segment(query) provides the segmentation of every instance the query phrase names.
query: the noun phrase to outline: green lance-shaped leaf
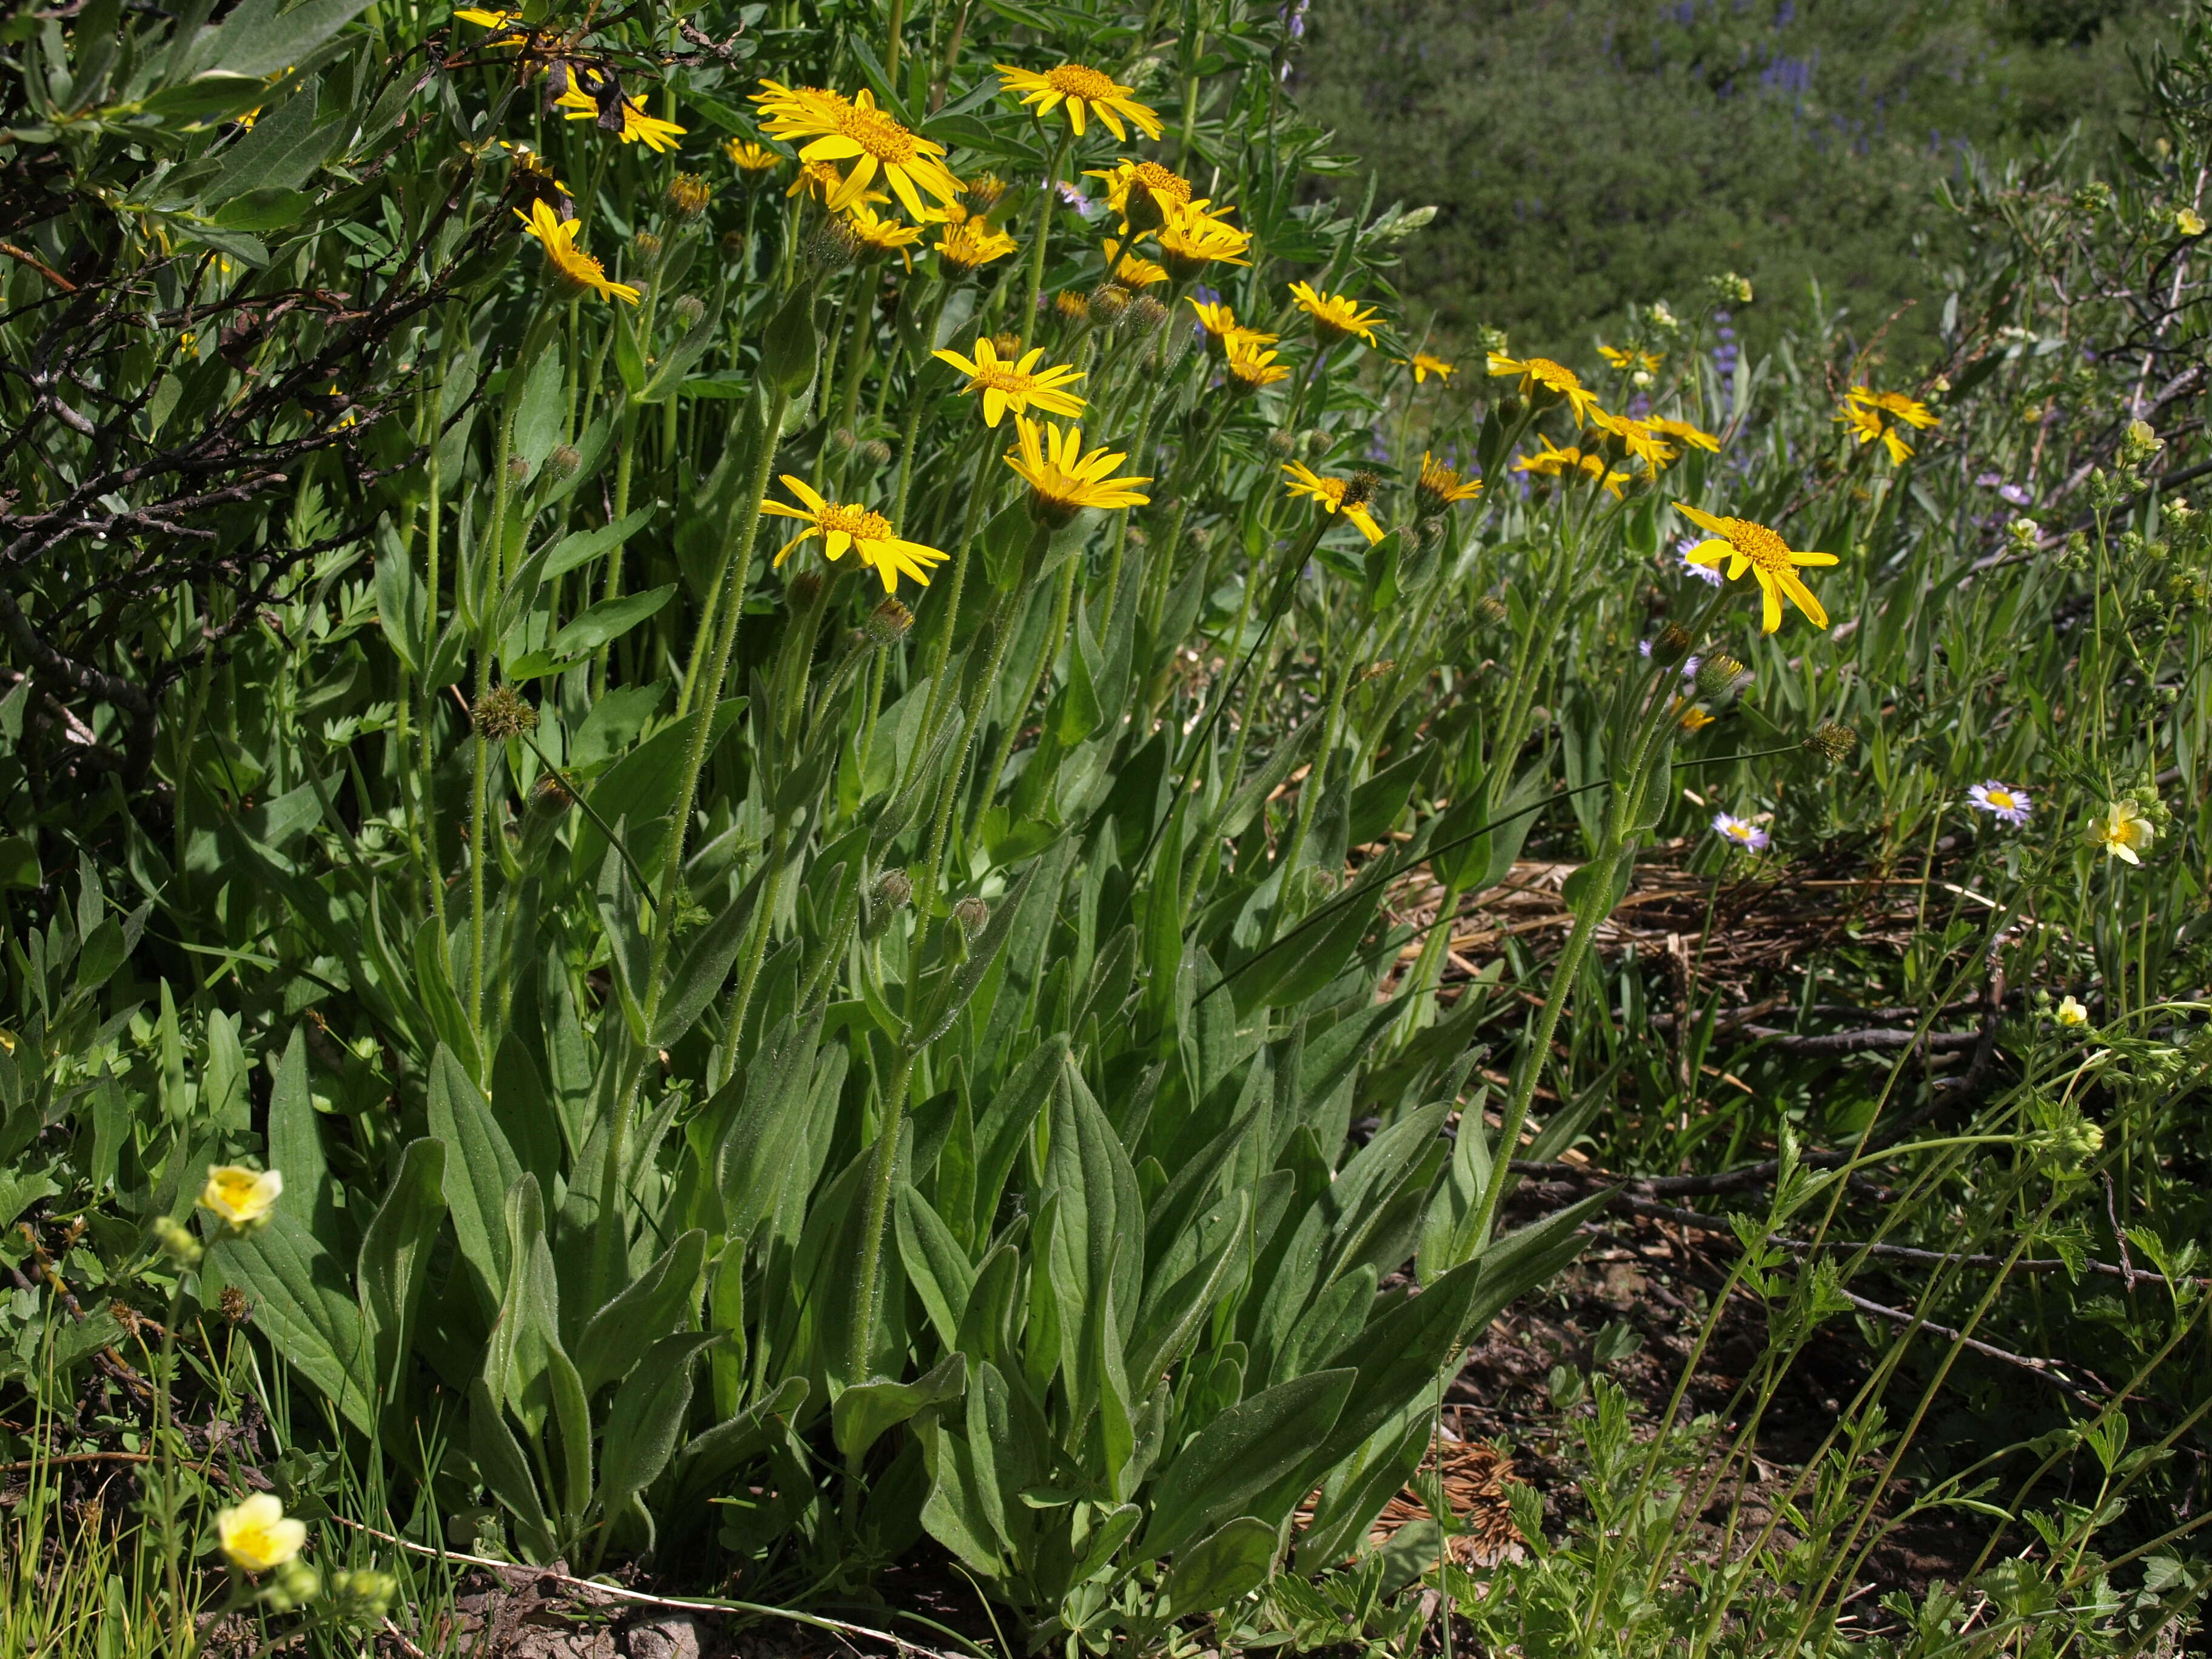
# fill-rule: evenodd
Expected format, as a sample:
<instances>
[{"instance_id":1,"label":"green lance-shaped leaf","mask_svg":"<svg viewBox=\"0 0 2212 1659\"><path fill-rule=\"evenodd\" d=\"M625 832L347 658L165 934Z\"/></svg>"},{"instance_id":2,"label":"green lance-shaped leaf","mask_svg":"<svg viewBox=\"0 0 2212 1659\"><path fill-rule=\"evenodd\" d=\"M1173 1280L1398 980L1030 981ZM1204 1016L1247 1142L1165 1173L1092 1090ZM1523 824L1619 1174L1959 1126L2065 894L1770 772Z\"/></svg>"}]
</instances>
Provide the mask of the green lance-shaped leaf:
<instances>
[{"instance_id":1,"label":"green lance-shaped leaf","mask_svg":"<svg viewBox=\"0 0 2212 1659\"><path fill-rule=\"evenodd\" d=\"M444 1191L463 1261L477 1285L486 1311L496 1307L508 1275L507 1243L503 1212L507 1194L522 1172L520 1164L481 1091L451 1051L441 1044L431 1060L427 1119L433 1135L445 1146Z\"/></svg>"},{"instance_id":2,"label":"green lance-shaped leaf","mask_svg":"<svg viewBox=\"0 0 2212 1659\"><path fill-rule=\"evenodd\" d=\"M910 1383L879 1378L847 1388L832 1407L833 1438L840 1453L849 1462L864 1455L884 1431L912 1418L925 1407L939 1405L961 1398L967 1388L965 1355L954 1352L922 1377Z\"/></svg>"},{"instance_id":3,"label":"green lance-shaped leaf","mask_svg":"<svg viewBox=\"0 0 2212 1659\"><path fill-rule=\"evenodd\" d=\"M470 1385L469 1448L477 1472L494 1497L514 1516L525 1553L540 1562L550 1562L559 1551L553 1531L526 1454L503 1418L500 1406L481 1377Z\"/></svg>"},{"instance_id":4,"label":"green lance-shaped leaf","mask_svg":"<svg viewBox=\"0 0 2212 1659\"><path fill-rule=\"evenodd\" d=\"M715 1334L682 1333L661 1338L645 1352L616 1394L603 1441L599 1505L603 1516L617 1515L658 1477L676 1449L691 1395L693 1362L702 1351L721 1339Z\"/></svg>"},{"instance_id":5,"label":"green lance-shaped leaf","mask_svg":"<svg viewBox=\"0 0 2212 1659\"><path fill-rule=\"evenodd\" d=\"M1319 1372L1276 1385L1220 1413L1174 1458L1155 1492L1152 1517L1139 1547L1147 1558L1172 1554L1221 1522L1251 1508L1253 1501L1313 1461L1316 1448L1328 1442L1353 1392L1357 1371L1346 1368Z\"/></svg>"},{"instance_id":6,"label":"green lance-shaped leaf","mask_svg":"<svg viewBox=\"0 0 2212 1659\"><path fill-rule=\"evenodd\" d=\"M678 1237L659 1257L588 1318L575 1340L579 1371L587 1394L626 1376L648 1344L677 1330L696 1305L707 1241L703 1230L695 1228Z\"/></svg>"},{"instance_id":7,"label":"green lance-shaped leaf","mask_svg":"<svg viewBox=\"0 0 2212 1659\"><path fill-rule=\"evenodd\" d=\"M265 1224L247 1234L218 1242L210 1250L210 1263L252 1298L256 1326L298 1373L313 1383L354 1426L366 1432L372 1427L375 1379L371 1373L369 1342L358 1303L338 1259L280 1204Z\"/></svg>"},{"instance_id":8,"label":"green lance-shaped leaf","mask_svg":"<svg viewBox=\"0 0 2212 1659\"><path fill-rule=\"evenodd\" d=\"M442 1185L446 1160L446 1145L434 1138L425 1138L409 1143L389 1191L363 1233L356 1268L360 1310L372 1342L371 1373L379 1389L396 1395L400 1369L409 1357L416 1317L438 1238L448 1212Z\"/></svg>"},{"instance_id":9,"label":"green lance-shaped leaf","mask_svg":"<svg viewBox=\"0 0 2212 1659\"><path fill-rule=\"evenodd\" d=\"M1164 1608L1170 1618L1182 1618L1221 1608L1250 1593L1267 1578L1272 1567L1277 1537L1276 1527L1253 1516L1234 1518L1178 1556L1163 1591Z\"/></svg>"}]
</instances>

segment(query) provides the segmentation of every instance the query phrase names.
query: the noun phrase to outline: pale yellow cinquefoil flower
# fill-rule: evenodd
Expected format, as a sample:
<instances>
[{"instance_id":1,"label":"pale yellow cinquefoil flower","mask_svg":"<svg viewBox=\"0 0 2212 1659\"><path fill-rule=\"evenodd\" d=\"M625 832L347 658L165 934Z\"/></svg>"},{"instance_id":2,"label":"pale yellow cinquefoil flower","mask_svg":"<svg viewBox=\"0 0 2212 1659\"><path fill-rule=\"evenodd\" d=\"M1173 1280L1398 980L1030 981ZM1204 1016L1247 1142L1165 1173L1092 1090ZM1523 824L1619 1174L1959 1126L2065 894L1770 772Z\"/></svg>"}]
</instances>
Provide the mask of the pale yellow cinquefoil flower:
<instances>
[{"instance_id":1,"label":"pale yellow cinquefoil flower","mask_svg":"<svg viewBox=\"0 0 2212 1659\"><path fill-rule=\"evenodd\" d=\"M233 1231L244 1231L266 1224L284 1188L279 1170L256 1171L237 1165L211 1165L198 1202Z\"/></svg>"},{"instance_id":2,"label":"pale yellow cinquefoil flower","mask_svg":"<svg viewBox=\"0 0 2212 1659\"><path fill-rule=\"evenodd\" d=\"M254 1493L237 1505L219 1510L216 1518L217 1540L222 1553L234 1566L246 1572L262 1572L287 1564L297 1556L307 1539L305 1524L284 1515L280 1499L270 1493Z\"/></svg>"},{"instance_id":3,"label":"pale yellow cinquefoil flower","mask_svg":"<svg viewBox=\"0 0 2212 1659\"><path fill-rule=\"evenodd\" d=\"M2070 1029L2085 1026L2088 1021L2088 1012L2085 1006L2069 993L2063 997L2055 1012L2054 1018L2060 1026Z\"/></svg>"},{"instance_id":4,"label":"pale yellow cinquefoil flower","mask_svg":"<svg viewBox=\"0 0 2212 1659\"><path fill-rule=\"evenodd\" d=\"M2141 864L2140 852L2149 848L2155 840L2155 828L2135 801L2121 799L2109 802L2104 814L2093 820L2087 835L2091 844L2103 848L2107 854L2133 865Z\"/></svg>"}]
</instances>

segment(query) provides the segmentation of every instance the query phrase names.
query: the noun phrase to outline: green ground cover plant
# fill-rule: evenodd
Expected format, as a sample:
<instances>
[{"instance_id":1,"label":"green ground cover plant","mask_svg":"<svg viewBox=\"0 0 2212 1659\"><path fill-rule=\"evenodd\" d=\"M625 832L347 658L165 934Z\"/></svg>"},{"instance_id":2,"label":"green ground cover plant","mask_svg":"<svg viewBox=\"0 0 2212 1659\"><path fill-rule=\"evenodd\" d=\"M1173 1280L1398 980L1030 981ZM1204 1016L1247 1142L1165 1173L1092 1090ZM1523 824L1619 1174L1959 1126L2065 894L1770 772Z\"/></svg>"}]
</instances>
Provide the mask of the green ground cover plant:
<instances>
[{"instance_id":1,"label":"green ground cover plant","mask_svg":"<svg viewBox=\"0 0 2212 1659\"><path fill-rule=\"evenodd\" d=\"M9 941L0 1039L0 1434L7 1640L44 1653L445 1647L457 1558L526 1564L822 1622L878 1600L933 1644L1077 1654L1441 1642L1524 1653L2172 1653L2204 1589L2206 854L2212 532L2197 510L2212 18L2193 10L2148 68L2161 138L2096 178L2063 157L1968 175L1955 206L1972 239L1921 376L1880 365L1830 321L1738 349L1744 277L1638 307L1595 363L1422 350L1398 285L1431 221L1309 123L1284 87L1295 20L1273 7L969 3L437 11L338 0L168 11L94 0L0 25L0 890ZM1674 1396L1640 1421L1613 1378L1626 1333L1553 1372L1572 1487L1511 1498L1520 1557L1480 1567L1449 1553L1455 1510L1425 1466L1464 1353L1620 1226L1696 1228ZM1793 1376L1832 1353L1855 1369L1813 1446L1778 1470L1766 1437ZM1959 1540L1941 1583L1886 1579L1883 1540L1932 1520ZM1714 1412L1676 1410L1737 1318L1760 1332ZM962 1586L974 1627L952 1629L885 1589L922 1571ZM1411 1482L1431 1528L1378 1549L1371 1524ZM1468 925L1531 894L1542 915L1462 948Z\"/></svg>"}]
</instances>

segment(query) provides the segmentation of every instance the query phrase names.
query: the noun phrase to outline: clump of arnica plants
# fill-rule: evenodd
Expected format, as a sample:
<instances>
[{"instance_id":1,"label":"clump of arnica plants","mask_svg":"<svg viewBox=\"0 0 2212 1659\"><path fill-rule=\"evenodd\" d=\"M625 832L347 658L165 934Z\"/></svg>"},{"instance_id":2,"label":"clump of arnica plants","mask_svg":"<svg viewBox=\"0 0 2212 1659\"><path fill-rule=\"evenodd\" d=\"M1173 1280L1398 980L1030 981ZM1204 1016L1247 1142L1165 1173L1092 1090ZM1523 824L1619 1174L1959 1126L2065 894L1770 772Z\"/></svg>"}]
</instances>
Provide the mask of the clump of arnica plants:
<instances>
[{"instance_id":1,"label":"clump of arnica plants","mask_svg":"<svg viewBox=\"0 0 2212 1659\"><path fill-rule=\"evenodd\" d=\"M2212 497L2205 507L2212 14L2192 6L2142 63L2139 126L2115 154L1968 169L1942 199L1972 258L1926 275L1935 355L1893 360L1881 319L1808 313L1753 356L1734 324L1775 298L1735 274L1632 307L1574 363L1426 328L1392 284L1425 223L1290 101L1298 20L1268 4L832 0L457 9L359 0L16 0L0 27L0 1649L48 1654L489 1652L514 1584L587 1626L688 1599L711 1641L876 1639L1000 1656L1346 1649L1364 1654L2111 1656L2190 1652L2212 1563L2207 1156L2212 1154Z\"/></svg>"}]
</instances>

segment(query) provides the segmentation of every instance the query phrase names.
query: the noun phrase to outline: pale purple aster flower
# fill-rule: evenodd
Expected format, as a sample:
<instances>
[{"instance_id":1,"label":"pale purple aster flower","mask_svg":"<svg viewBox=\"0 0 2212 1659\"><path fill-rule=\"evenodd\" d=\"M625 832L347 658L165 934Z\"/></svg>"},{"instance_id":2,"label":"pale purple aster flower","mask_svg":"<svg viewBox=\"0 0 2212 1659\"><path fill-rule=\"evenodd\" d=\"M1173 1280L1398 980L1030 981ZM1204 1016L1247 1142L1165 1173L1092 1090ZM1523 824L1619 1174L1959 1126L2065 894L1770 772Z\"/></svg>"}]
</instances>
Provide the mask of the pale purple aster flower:
<instances>
[{"instance_id":1,"label":"pale purple aster flower","mask_svg":"<svg viewBox=\"0 0 2212 1659\"><path fill-rule=\"evenodd\" d=\"M1062 180L1055 186L1064 204L1075 209L1087 221L1096 220L1105 209L1105 204L1087 196L1079 186L1071 182Z\"/></svg>"},{"instance_id":2,"label":"pale purple aster flower","mask_svg":"<svg viewBox=\"0 0 2212 1659\"><path fill-rule=\"evenodd\" d=\"M1978 488L1994 489L2001 485L2003 481L2001 474L1994 471L1986 471L1978 475L1973 481Z\"/></svg>"},{"instance_id":3,"label":"pale purple aster flower","mask_svg":"<svg viewBox=\"0 0 2212 1659\"><path fill-rule=\"evenodd\" d=\"M1685 537L1677 542L1676 546L1677 557L1686 573L1716 588L1723 584L1723 578L1719 567L1690 563L1689 555L1702 544L1702 538Z\"/></svg>"},{"instance_id":4,"label":"pale purple aster flower","mask_svg":"<svg viewBox=\"0 0 2212 1659\"><path fill-rule=\"evenodd\" d=\"M1972 805L2006 823L2017 826L2027 822L2031 813L2031 802L2026 791L1993 780L1970 786L1967 794Z\"/></svg>"},{"instance_id":5,"label":"pale purple aster flower","mask_svg":"<svg viewBox=\"0 0 2212 1659\"><path fill-rule=\"evenodd\" d=\"M2007 484L2000 488L1998 493L2001 498L2015 506L2027 506L2033 499L2031 491L2023 485Z\"/></svg>"},{"instance_id":6,"label":"pale purple aster flower","mask_svg":"<svg viewBox=\"0 0 2212 1659\"><path fill-rule=\"evenodd\" d=\"M1769 845L1769 836L1764 829L1747 820L1725 812L1718 812L1711 821L1711 828L1725 840L1743 849L1753 853L1764 852Z\"/></svg>"}]
</instances>

